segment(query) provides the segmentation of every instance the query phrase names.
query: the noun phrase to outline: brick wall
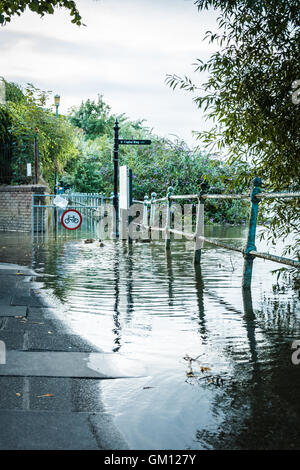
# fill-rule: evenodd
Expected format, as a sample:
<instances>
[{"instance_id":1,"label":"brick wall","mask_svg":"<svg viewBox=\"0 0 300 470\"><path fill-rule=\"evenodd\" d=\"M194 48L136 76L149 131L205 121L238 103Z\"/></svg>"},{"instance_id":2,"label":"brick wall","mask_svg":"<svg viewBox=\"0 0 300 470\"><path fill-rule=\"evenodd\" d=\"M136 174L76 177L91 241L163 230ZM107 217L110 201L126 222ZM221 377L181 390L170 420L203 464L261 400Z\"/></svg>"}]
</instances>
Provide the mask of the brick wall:
<instances>
[{"instance_id":1,"label":"brick wall","mask_svg":"<svg viewBox=\"0 0 300 470\"><path fill-rule=\"evenodd\" d=\"M45 194L47 190L47 187L43 185L21 185L19 186L0 186L0 231L7 231L30 232L32 228L32 194ZM41 199L41 203L44 204L45 197L41 195L41 198L35 198L35 204L37 199Z\"/></svg>"}]
</instances>

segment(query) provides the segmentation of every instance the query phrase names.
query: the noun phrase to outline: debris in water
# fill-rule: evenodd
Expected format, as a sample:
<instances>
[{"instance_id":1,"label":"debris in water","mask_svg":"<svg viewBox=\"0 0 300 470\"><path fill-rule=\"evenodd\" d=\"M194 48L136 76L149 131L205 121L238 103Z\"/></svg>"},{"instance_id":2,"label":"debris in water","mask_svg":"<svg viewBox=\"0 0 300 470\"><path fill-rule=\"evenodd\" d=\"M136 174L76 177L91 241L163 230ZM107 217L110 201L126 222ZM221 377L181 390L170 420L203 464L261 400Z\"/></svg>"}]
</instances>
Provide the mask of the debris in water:
<instances>
[{"instance_id":1,"label":"debris in water","mask_svg":"<svg viewBox=\"0 0 300 470\"><path fill-rule=\"evenodd\" d=\"M190 384L193 384L198 383L202 380L207 380L208 383L211 384L218 386L224 385L224 379L221 377L216 375L216 376L210 374L210 375L205 374L207 372L211 371L210 367L200 365L198 358L202 356L203 354L200 355L195 358L193 358L187 354L183 357L184 360L188 362L188 369L186 373L187 378L186 382ZM197 362L200 367L201 375L200 377L199 372L194 371L192 367L192 362ZM190 379L195 379L192 381L188 380Z\"/></svg>"},{"instance_id":2,"label":"debris in water","mask_svg":"<svg viewBox=\"0 0 300 470\"><path fill-rule=\"evenodd\" d=\"M54 397L54 394L51 394L50 393L46 394L37 396L37 398L52 397Z\"/></svg>"}]
</instances>

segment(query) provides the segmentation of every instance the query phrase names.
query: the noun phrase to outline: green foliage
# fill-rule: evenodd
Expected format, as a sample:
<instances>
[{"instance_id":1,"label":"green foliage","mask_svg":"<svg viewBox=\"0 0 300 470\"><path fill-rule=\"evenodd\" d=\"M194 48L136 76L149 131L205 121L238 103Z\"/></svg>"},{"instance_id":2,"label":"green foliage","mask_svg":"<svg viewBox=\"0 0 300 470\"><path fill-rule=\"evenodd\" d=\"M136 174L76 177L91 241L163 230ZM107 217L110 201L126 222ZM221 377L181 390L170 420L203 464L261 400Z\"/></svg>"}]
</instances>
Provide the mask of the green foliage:
<instances>
[{"instance_id":1,"label":"green foliage","mask_svg":"<svg viewBox=\"0 0 300 470\"><path fill-rule=\"evenodd\" d=\"M72 19L71 22L77 25L82 25L82 19L76 6L75 2L71 0L2 0L0 3L0 24L4 25L11 21L12 17L16 15L19 16L28 8L33 12L36 13L42 17L46 14L53 14L56 7L63 8L68 10Z\"/></svg>"},{"instance_id":2,"label":"green foliage","mask_svg":"<svg viewBox=\"0 0 300 470\"><path fill-rule=\"evenodd\" d=\"M45 107L49 92L44 92L36 88L32 84L28 84L24 92L20 88L14 84L9 84L7 98L7 104L1 107L2 114L0 115L1 121L0 129L6 129L3 132L3 139L7 141L7 136L14 147L12 166L12 170L13 178L11 183L16 184L28 183L26 175L26 163L33 163L34 155L34 137L38 140L40 156L40 167L43 178L53 187L55 168L62 169L68 161L76 156L77 152L75 145L76 133L66 117L61 116L57 119L51 110ZM8 98L12 98L11 102Z\"/></svg>"},{"instance_id":3,"label":"green foliage","mask_svg":"<svg viewBox=\"0 0 300 470\"><path fill-rule=\"evenodd\" d=\"M86 139L94 139L104 134L112 135L114 122L115 118L110 115L110 107L104 103L102 95L98 95L98 99L96 102L89 99L86 102L82 102L79 107L73 107L71 110L70 120L71 124L83 130Z\"/></svg>"},{"instance_id":4,"label":"green foliage","mask_svg":"<svg viewBox=\"0 0 300 470\"><path fill-rule=\"evenodd\" d=\"M155 192L160 196L165 196L169 185L173 187L176 194L192 194L199 193L202 180L207 179L214 187L214 191L222 191L225 182L234 176L234 167L229 168L206 153L194 152L182 141L173 142L155 135L140 121L131 122L124 115L117 116L120 126L120 138L151 139L151 146L120 146L119 151L120 164L127 164L133 171L133 188L134 198L141 200L146 195ZM70 121L79 126L82 132L78 142L79 154L78 158L67 166L63 181L78 192L105 192L108 196L113 189L113 167L112 160L113 138L113 127L116 117L110 115L108 106L104 104L100 96L97 103L89 101L81 104L79 114L78 109L74 109ZM206 206L207 221L212 223L235 222L239 223L246 221L247 207L242 201L221 201L217 203L209 201ZM105 132L101 136L100 128ZM97 138L95 129L99 130ZM99 119L99 126L97 122L96 115Z\"/></svg>"},{"instance_id":5,"label":"green foliage","mask_svg":"<svg viewBox=\"0 0 300 470\"><path fill-rule=\"evenodd\" d=\"M22 102L25 100L25 96L20 85L16 83L6 81L2 76L1 78L5 85L5 90L6 100L11 102L18 103Z\"/></svg>"},{"instance_id":6,"label":"green foliage","mask_svg":"<svg viewBox=\"0 0 300 470\"><path fill-rule=\"evenodd\" d=\"M78 154L76 158L71 160L66 167L63 178L65 184L72 187L72 189L78 192L106 192L111 190L113 177L113 169L111 163L111 143L106 135L93 140L86 140L82 134L78 134L77 143Z\"/></svg>"},{"instance_id":7,"label":"green foliage","mask_svg":"<svg viewBox=\"0 0 300 470\"><path fill-rule=\"evenodd\" d=\"M10 135L8 130L11 123L10 119L9 114L5 106L1 105L0 108L0 144L8 143L10 139Z\"/></svg>"},{"instance_id":8,"label":"green foliage","mask_svg":"<svg viewBox=\"0 0 300 470\"><path fill-rule=\"evenodd\" d=\"M211 131L199 132L198 137L208 148L217 148L229 154L229 162L239 166L238 183L248 185L253 176L260 175L266 189L277 191L292 191L300 188L300 168L299 164L300 144L300 105L292 101L292 83L300 77L299 45L300 41L300 15L299 2L291 0L196 0L199 11L210 8L219 9L218 32L207 31L206 38L212 43L216 43L221 49L214 53L207 62L197 59L196 72L205 72L209 74L208 80L199 87L195 86L187 77L181 78L175 75L167 76L167 82L174 88L178 87L193 92L196 104L207 112L207 116L215 122ZM293 232L296 240L294 255L299 253L300 203L298 199L279 201L273 207L273 212L269 219L270 237L274 239L278 236L285 237ZM267 209L268 203L261 203L261 214Z\"/></svg>"}]
</instances>

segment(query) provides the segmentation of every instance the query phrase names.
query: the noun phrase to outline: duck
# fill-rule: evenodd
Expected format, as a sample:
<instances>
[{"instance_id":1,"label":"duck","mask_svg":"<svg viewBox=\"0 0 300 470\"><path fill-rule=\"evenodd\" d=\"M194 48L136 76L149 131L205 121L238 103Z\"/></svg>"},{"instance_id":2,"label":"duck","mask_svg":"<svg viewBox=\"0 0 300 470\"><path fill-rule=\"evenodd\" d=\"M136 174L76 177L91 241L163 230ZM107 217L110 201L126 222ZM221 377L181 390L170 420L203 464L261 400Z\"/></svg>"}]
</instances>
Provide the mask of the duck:
<instances>
[{"instance_id":1,"label":"duck","mask_svg":"<svg viewBox=\"0 0 300 470\"><path fill-rule=\"evenodd\" d=\"M84 240L84 242L85 244L92 243L96 240L93 239L88 239Z\"/></svg>"}]
</instances>

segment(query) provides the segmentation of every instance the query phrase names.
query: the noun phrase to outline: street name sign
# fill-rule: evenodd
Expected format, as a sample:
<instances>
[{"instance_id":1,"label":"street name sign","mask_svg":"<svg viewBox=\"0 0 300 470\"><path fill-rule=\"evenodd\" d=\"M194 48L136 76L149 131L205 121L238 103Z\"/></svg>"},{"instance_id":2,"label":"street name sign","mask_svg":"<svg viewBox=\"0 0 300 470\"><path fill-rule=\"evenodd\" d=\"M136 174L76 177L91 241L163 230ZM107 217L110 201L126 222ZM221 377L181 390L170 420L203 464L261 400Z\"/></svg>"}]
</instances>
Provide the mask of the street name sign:
<instances>
[{"instance_id":1,"label":"street name sign","mask_svg":"<svg viewBox=\"0 0 300 470\"><path fill-rule=\"evenodd\" d=\"M144 140L122 139L118 139L119 146L120 145L149 145L151 144L151 140Z\"/></svg>"}]
</instances>

